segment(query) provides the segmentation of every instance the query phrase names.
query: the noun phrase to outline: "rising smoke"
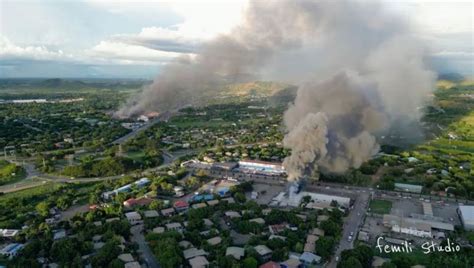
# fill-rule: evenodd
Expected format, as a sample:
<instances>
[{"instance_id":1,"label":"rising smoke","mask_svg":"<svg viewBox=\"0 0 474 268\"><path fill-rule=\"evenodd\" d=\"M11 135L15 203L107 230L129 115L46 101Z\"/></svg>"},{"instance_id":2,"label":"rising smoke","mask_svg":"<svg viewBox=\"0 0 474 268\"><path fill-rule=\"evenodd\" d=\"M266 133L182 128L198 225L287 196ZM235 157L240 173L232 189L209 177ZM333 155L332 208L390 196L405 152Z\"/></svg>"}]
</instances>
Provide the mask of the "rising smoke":
<instances>
[{"instance_id":1,"label":"rising smoke","mask_svg":"<svg viewBox=\"0 0 474 268\"><path fill-rule=\"evenodd\" d=\"M291 149L291 155L283 161L291 180L298 180L305 172L317 170L330 173L341 173L353 167L358 167L378 151L379 145L375 136L384 134L389 128L408 125L407 122L417 122L420 117L419 107L427 101L434 82L434 74L424 67L424 46L411 34L407 23L385 10L381 4L373 1L312 1L279 0L275 1L254 1L250 3L242 24L226 35L222 35L203 45L201 50L193 56L182 57L169 64L160 74L151 85L129 101L117 114L123 116L129 116L148 111L167 111L190 105L204 104L223 90L225 84L261 79L294 83L299 86L296 98L285 113L284 122L287 131L284 140L284 146ZM403 129L400 131L408 133L414 129Z\"/></svg>"}]
</instances>

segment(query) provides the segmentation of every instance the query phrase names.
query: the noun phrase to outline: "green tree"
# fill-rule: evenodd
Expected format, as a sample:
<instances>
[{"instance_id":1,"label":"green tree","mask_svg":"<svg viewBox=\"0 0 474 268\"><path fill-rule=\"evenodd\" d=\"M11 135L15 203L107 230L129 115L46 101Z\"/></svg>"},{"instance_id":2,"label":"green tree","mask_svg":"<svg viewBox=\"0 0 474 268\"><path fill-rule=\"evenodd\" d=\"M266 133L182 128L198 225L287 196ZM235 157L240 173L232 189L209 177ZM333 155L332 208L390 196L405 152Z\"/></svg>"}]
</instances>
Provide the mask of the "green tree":
<instances>
[{"instance_id":1,"label":"green tree","mask_svg":"<svg viewBox=\"0 0 474 268\"><path fill-rule=\"evenodd\" d=\"M363 268L362 264L360 262L357 258L353 257L349 257L349 258L341 260L338 264L337 267L340 268L348 268L346 267L355 268Z\"/></svg>"},{"instance_id":2,"label":"green tree","mask_svg":"<svg viewBox=\"0 0 474 268\"><path fill-rule=\"evenodd\" d=\"M35 208L36 208L36 210L41 216L45 217L49 215L49 205L46 201L42 201L37 204Z\"/></svg>"},{"instance_id":3,"label":"green tree","mask_svg":"<svg viewBox=\"0 0 474 268\"><path fill-rule=\"evenodd\" d=\"M248 268L256 268L258 267L258 263L256 259L252 257L248 257L244 259L242 263L243 265L243 267Z\"/></svg>"}]
</instances>

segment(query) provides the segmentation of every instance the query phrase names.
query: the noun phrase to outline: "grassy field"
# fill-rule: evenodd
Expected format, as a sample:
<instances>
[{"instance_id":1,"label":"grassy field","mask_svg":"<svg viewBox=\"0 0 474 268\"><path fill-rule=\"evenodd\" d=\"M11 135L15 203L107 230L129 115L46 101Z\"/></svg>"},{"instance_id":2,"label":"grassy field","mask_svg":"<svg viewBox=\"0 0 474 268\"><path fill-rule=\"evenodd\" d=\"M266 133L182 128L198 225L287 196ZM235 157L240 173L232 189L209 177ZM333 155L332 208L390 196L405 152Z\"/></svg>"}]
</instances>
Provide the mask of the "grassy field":
<instances>
[{"instance_id":1,"label":"grassy field","mask_svg":"<svg viewBox=\"0 0 474 268\"><path fill-rule=\"evenodd\" d=\"M25 170L21 167L3 160L0 160L0 185L11 184L9 183L14 183L22 179L26 176L26 174Z\"/></svg>"},{"instance_id":2,"label":"grassy field","mask_svg":"<svg viewBox=\"0 0 474 268\"><path fill-rule=\"evenodd\" d=\"M391 201L383 200L371 200L369 205L370 211L370 212L378 214L389 214L391 210L392 204L392 202Z\"/></svg>"}]
</instances>

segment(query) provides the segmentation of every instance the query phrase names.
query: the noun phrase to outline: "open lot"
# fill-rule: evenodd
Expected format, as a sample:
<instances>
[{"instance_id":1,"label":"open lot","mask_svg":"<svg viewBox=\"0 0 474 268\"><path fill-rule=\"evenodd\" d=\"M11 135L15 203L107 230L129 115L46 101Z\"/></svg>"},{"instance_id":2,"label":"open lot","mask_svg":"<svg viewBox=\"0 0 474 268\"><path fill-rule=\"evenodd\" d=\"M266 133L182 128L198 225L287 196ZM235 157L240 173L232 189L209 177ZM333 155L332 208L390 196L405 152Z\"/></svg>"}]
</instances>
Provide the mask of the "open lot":
<instances>
[{"instance_id":1,"label":"open lot","mask_svg":"<svg viewBox=\"0 0 474 268\"><path fill-rule=\"evenodd\" d=\"M369 206L370 210L372 213L381 214L389 214L391 210L392 206L392 202L387 200L383 200L373 199L375 200L371 200Z\"/></svg>"}]
</instances>

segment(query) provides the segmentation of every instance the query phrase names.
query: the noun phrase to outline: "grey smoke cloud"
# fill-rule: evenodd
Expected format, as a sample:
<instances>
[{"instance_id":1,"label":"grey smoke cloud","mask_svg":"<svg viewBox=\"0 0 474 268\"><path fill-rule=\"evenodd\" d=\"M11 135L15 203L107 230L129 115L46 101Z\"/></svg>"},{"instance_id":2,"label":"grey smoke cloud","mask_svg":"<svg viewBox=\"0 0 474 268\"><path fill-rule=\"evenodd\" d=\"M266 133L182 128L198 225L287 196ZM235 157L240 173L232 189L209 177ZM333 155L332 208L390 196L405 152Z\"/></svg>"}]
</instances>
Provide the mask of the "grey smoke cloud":
<instances>
[{"instance_id":1,"label":"grey smoke cloud","mask_svg":"<svg viewBox=\"0 0 474 268\"><path fill-rule=\"evenodd\" d=\"M378 151L379 147L376 136L385 133L388 129L418 121L421 115L418 108L428 101L434 82L434 74L424 66L425 52L423 44L411 35L407 23L386 11L381 4L370 1L345 0L339 1L252 1L242 23L227 35L222 35L203 45L194 56L180 58L165 67L152 84L132 99L119 111L119 115L129 116L147 111L166 111L189 105L202 105L225 89L224 84L252 80L257 78L293 83L299 86L296 98L285 113L284 120L286 131L284 146L291 149L291 155L283 161L291 180L298 179L309 170L320 170L324 172L340 173L360 165ZM413 129L402 129L408 134Z\"/></svg>"}]
</instances>

